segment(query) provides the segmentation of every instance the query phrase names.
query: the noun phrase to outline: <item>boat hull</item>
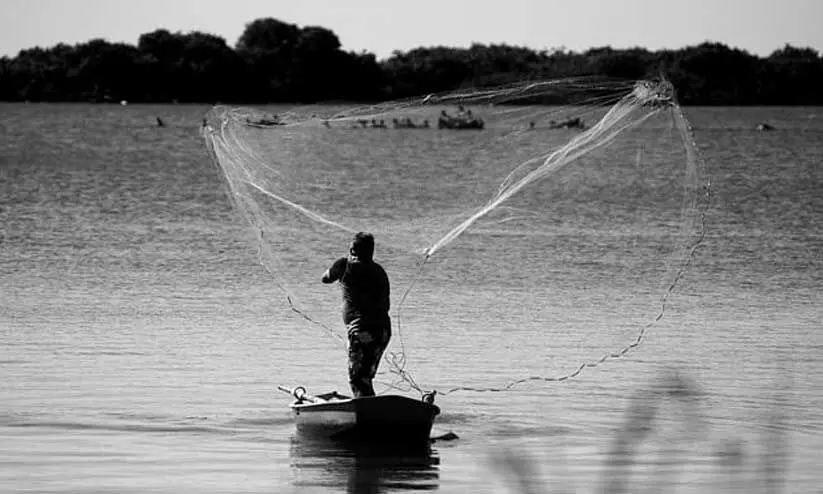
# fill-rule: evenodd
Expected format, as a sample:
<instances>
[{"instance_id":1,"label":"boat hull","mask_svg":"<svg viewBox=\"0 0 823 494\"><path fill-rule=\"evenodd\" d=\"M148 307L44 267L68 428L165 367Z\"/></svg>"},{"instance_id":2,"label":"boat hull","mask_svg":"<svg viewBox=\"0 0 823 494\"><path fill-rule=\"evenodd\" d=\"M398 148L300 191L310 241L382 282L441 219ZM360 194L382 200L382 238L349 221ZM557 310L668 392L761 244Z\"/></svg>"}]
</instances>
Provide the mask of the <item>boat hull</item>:
<instances>
[{"instance_id":1,"label":"boat hull","mask_svg":"<svg viewBox=\"0 0 823 494\"><path fill-rule=\"evenodd\" d=\"M437 406L418 400L396 395L390 395L356 398L350 398L332 393L318 396L313 402L297 400L290 405L294 415L297 429L300 434L318 438L326 438L334 440L365 440L393 444L428 444L433 423L440 410Z\"/></svg>"},{"instance_id":2,"label":"boat hull","mask_svg":"<svg viewBox=\"0 0 823 494\"><path fill-rule=\"evenodd\" d=\"M441 129L468 130L482 130L484 127L484 122L479 119L468 119L446 118L441 117L438 121L438 128Z\"/></svg>"}]
</instances>

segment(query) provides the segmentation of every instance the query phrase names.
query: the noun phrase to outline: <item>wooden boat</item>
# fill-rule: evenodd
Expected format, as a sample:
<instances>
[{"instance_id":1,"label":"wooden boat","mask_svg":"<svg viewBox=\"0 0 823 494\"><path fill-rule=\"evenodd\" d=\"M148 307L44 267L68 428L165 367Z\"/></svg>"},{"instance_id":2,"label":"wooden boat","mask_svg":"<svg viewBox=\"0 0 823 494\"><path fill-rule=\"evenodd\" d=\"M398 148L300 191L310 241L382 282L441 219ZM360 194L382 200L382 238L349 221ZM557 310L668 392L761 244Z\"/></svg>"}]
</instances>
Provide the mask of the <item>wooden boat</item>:
<instances>
[{"instance_id":1,"label":"wooden boat","mask_svg":"<svg viewBox=\"0 0 823 494\"><path fill-rule=\"evenodd\" d=\"M281 126L285 125L285 122L281 121L277 115L270 117L262 117L255 120L247 119L246 122L247 125L255 127L264 127Z\"/></svg>"},{"instance_id":2,"label":"wooden boat","mask_svg":"<svg viewBox=\"0 0 823 494\"><path fill-rule=\"evenodd\" d=\"M289 388L278 386L280 390L291 395L296 399L289 405L293 412L298 433L315 438L325 438L333 440L378 442L398 446L428 445L433 422L441 410L433 403L434 395L424 395L423 400L417 400L398 395L388 395L354 398L339 394L335 391L313 396L308 394L304 387Z\"/></svg>"},{"instance_id":3,"label":"wooden boat","mask_svg":"<svg viewBox=\"0 0 823 494\"><path fill-rule=\"evenodd\" d=\"M574 128L581 129L585 129L585 125L579 117L572 118L570 117L560 122L550 121L549 128L552 129L570 129Z\"/></svg>"},{"instance_id":4,"label":"wooden boat","mask_svg":"<svg viewBox=\"0 0 823 494\"><path fill-rule=\"evenodd\" d=\"M456 118L445 115L441 115L438 119L438 129L445 129L468 130L482 130L484 127L484 120L477 118Z\"/></svg>"}]
</instances>

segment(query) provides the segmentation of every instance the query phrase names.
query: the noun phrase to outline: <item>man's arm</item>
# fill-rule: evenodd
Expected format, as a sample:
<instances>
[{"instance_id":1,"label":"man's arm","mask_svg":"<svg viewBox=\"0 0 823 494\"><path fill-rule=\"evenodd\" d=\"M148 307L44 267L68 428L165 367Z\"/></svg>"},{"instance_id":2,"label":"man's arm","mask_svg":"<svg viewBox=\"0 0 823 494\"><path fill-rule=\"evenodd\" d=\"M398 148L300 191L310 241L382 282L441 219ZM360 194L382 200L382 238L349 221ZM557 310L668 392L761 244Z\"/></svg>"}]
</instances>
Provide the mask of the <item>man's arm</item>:
<instances>
[{"instance_id":1,"label":"man's arm","mask_svg":"<svg viewBox=\"0 0 823 494\"><path fill-rule=\"evenodd\" d=\"M332 283L340 279L342 275L345 271L346 263L347 262L346 258L340 258L324 273L321 279L322 282L327 284Z\"/></svg>"}]
</instances>

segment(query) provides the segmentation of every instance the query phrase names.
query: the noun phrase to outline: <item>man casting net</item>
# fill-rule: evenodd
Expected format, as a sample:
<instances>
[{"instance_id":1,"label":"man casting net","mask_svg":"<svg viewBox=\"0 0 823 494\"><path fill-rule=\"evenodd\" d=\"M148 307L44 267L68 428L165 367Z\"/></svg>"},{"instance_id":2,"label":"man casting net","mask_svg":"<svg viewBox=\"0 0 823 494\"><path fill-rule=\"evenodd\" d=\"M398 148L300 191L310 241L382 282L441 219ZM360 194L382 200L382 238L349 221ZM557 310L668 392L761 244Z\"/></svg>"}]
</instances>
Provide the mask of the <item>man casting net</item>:
<instances>
[{"instance_id":1,"label":"man casting net","mask_svg":"<svg viewBox=\"0 0 823 494\"><path fill-rule=\"evenodd\" d=\"M308 339L330 336L346 344L345 330L339 319L339 295L318 280L358 231L372 233L378 247L375 256L391 277L392 339L379 377L385 385L422 390L502 390L525 381L560 380L630 351L665 311L668 299L702 238L701 219L705 181L686 120L667 81L618 81L577 78L557 81L532 81L500 87L468 89L369 106L311 106L274 114L251 109L216 107L207 117L203 131L209 149L226 178L229 195L257 238L261 262L282 291L282 317L296 319ZM471 384L449 371L450 367L475 366ZM448 349L448 361L432 362L432 348Z\"/></svg>"}]
</instances>

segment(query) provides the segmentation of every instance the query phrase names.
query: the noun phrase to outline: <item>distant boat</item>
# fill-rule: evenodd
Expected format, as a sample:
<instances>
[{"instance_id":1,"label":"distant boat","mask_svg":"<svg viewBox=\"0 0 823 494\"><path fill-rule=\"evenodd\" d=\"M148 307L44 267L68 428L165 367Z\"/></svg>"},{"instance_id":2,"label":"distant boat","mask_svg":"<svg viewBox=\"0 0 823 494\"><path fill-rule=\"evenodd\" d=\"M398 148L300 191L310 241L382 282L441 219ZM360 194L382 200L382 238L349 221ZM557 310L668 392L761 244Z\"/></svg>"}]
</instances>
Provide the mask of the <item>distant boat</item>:
<instances>
[{"instance_id":1,"label":"distant boat","mask_svg":"<svg viewBox=\"0 0 823 494\"><path fill-rule=\"evenodd\" d=\"M433 395L426 395L422 401L398 395L388 395L354 398L339 394L335 391L313 396L308 394L303 386L291 389L278 385L280 390L292 395L296 399L289 405L294 416L298 432L309 437L345 441L359 441L383 443L410 447L428 445L435 417L440 413L440 409L433 404Z\"/></svg>"},{"instance_id":2,"label":"distant boat","mask_svg":"<svg viewBox=\"0 0 823 494\"><path fill-rule=\"evenodd\" d=\"M255 120L249 119L246 120L247 125L260 127L281 126L286 124L281 121L277 115L272 116L274 117L262 117Z\"/></svg>"},{"instance_id":3,"label":"distant boat","mask_svg":"<svg viewBox=\"0 0 823 494\"><path fill-rule=\"evenodd\" d=\"M421 124L417 124L409 118L402 119L392 118L392 124L393 128L398 129L418 129L429 128L429 120L424 120Z\"/></svg>"},{"instance_id":4,"label":"distant boat","mask_svg":"<svg viewBox=\"0 0 823 494\"><path fill-rule=\"evenodd\" d=\"M444 109L441 113L438 119L438 129L457 129L461 130L465 129L482 130L484 127L484 121L478 117L474 117L470 115L454 117L447 114Z\"/></svg>"},{"instance_id":5,"label":"distant boat","mask_svg":"<svg viewBox=\"0 0 823 494\"><path fill-rule=\"evenodd\" d=\"M579 117L569 118L565 120L559 122L551 121L549 127L552 129L557 129L566 128L570 129L573 128L584 129L585 125Z\"/></svg>"}]
</instances>

